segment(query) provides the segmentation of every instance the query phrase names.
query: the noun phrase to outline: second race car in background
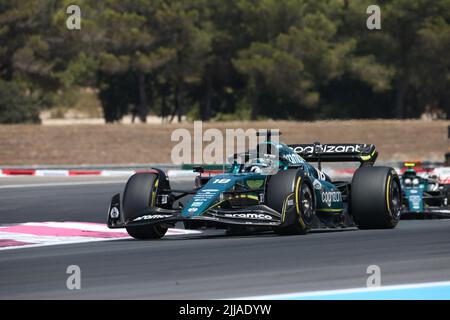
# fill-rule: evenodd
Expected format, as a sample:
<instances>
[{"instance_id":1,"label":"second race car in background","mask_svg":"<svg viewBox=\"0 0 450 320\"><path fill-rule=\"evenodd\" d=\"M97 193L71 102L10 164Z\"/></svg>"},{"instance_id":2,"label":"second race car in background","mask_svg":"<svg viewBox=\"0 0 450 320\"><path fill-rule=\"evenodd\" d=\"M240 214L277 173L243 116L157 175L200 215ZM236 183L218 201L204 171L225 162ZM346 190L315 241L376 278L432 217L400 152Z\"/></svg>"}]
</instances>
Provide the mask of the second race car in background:
<instances>
[{"instance_id":1,"label":"second race car in background","mask_svg":"<svg viewBox=\"0 0 450 320\"><path fill-rule=\"evenodd\" d=\"M433 174L434 170L426 170L420 167L420 163L410 162L405 162L403 172L401 179L403 198L402 218L429 218L438 217L436 218L450 217L449 196L449 185L440 183L437 177Z\"/></svg>"}]
</instances>

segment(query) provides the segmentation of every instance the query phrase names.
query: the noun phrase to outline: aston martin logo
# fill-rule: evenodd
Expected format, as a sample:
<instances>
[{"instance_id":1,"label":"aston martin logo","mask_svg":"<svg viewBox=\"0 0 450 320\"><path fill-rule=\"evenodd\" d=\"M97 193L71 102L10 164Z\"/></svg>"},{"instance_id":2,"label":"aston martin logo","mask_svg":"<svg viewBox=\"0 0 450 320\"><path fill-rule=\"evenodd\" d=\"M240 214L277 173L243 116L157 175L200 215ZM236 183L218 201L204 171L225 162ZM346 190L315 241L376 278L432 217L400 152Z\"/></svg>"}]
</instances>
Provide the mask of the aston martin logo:
<instances>
[{"instance_id":1,"label":"aston martin logo","mask_svg":"<svg viewBox=\"0 0 450 320\"><path fill-rule=\"evenodd\" d=\"M117 219L119 216L119 210L115 207L113 207L110 211L110 217L113 219Z\"/></svg>"}]
</instances>

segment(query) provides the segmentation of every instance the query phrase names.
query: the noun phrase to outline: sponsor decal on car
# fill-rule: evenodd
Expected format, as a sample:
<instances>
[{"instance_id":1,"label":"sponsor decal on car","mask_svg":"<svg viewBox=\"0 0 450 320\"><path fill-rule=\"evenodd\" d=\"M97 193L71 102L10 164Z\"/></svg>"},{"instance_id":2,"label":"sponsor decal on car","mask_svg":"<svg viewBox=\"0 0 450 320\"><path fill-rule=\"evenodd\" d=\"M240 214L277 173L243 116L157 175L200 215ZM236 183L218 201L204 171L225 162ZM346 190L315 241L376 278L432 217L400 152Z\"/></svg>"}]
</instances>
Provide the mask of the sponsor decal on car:
<instances>
[{"instance_id":1,"label":"sponsor decal on car","mask_svg":"<svg viewBox=\"0 0 450 320\"><path fill-rule=\"evenodd\" d=\"M269 215L265 214L251 213L234 213L236 214L231 213L230 214L226 214L224 215L225 217L236 218L250 219L265 220L272 220L273 218Z\"/></svg>"},{"instance_id":2,"label":"sponsor decal on car","mask_svg":"<svg viewBox=\"0 0 450 320\"><path fill-rule=\"evenodd\" d=\"M361 151L361 145L355 144L357 145L320 145L316 146L320 151L322 153L360 153ZM308 146L296 146L293 150L297 153L306 154L310 154L314 153L314 148L313 144Z\"/></svg>"},{"instance_id":3,"label":"sponsor decal on car","mask_svg":"<svg viewBox=\"0 0 450 320\"><path fill-rule=\"evenodd\" d=\"M193 209L198 209L196 208L192 208L192 207L196 207L201 205L202 204L206 203L212 199L216 197L218 191L220 190L216 189L203 189L198 191L198 193L193 196L192 203L191 208L187 211L191 213L192 213L198 210L190 210ZM197 203L201 203L198 206ZM195 203L197 204L193 205Z\"/></svg>"},{"instance_id":4,"label":"sponsor decal on car","mask_svg":"<svg viewBox=\"0 0 450 320\"><path fill-rule=\"evenodd\" d=\"M192 203L191 206L192 207L199 207L204 203L201 201L196 201Z\"/></svg>"},{"instance_id":5,"label":"sponsor decal on car","mask_svg":"<svg viewBox=\"0 0 450 320\"><path fill-rule=\"evenodd\" d=\"M413 211L414 210L420 210L420 206L422 199L420 196L414 195L416 196L410 196L409 199L410 202L412 206Z\"/></svg>"},{"instance_id":6,"label":"sponsor decal on car","mask_svg":"<svg viewBox=\"0 0 450 320\"><path fill-rule=\"evenodd\" d=\"M323 192L322 195L322 202L327 204L330 207L332 203L338 203L342 201L341 192L337 191L333 191L331 192Z\"/></svg>"},{"instance_id":7,"label":"sponsor decal on car","mask_svg":"<svg viewBox=\"0 0 450 320\"><path fill-rule=\"evenodd\" d=\"M173 217L170 215L161 215L157 214L155 215L147 215L136 218L133 221L149 220L162 219Z\"/></svg>"},{"instance_id":8,"label":"sponsor decal on car","mask_svg":"<svg viewBox=\"0 0 450 320\"><path fill-rule=\"evenodd\" d=\"M293 164L298 164L303 163L303 161L301 157L296 154L287 154L282 156L282 159L286 160Z\"/></svg>"}]
</instances>

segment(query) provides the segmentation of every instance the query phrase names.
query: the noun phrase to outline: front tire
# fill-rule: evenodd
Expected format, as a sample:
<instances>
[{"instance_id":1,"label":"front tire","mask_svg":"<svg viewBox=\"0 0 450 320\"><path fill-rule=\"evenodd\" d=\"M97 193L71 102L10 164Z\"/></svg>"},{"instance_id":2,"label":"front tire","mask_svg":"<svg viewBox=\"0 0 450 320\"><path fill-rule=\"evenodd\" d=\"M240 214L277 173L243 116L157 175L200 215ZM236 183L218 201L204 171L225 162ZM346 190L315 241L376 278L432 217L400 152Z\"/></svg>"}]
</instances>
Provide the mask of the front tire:
<instances>
[{"instance_id":1,"label":"front tire","mask_svg":"<svg viewBox=\"0 0 450 320\"><path fill-rule=\"evenodd\" d=\"M310 230L315 214L315 203L314 192L310 181L301 171L293 172L286 171L282 173L274 176L269 181L267 192L267 202L268 206L280 212L285 218L282 226L275 228L274 231L280 235L294 235L305 234ZM288 204L291 200L294 205L288 208Z\"/></svg>"},{"instance_id":2,"label":"front tire","mask_svg":"<svg viewBox=\"0 0 450 320\"><path fill-rule=\"evenodd\" d=\"M156 196L159 183L159 175L155 173L135 173L127 182L123 197L123 211L126 224L139 216L147 209L156 205ZM133 238L142 240L153 239L161 239L166 233L168 228L160 225L144 225L140 226L126 227L128 234Z\"/></svg>"},{"instance_id":3,"label":"front tire","mask_svg":"<svg viewBox=\"0 0 450 320\"><path fill-rule=\"evenodd\" d=\"M399 222L402 205L402 197L400 181L394 169L387 167L362 167L357 170L353 177L351 185L351 193L350 210L355 222L359 229L385 229L394 228Z\"/></svg>"},{"instance_id":4,"label":"front tire","mask_svg":"<svg viewBox=\"0 0 450 320\"><path fill-rule=\"evenodd\" d=\"M126 227L127 233L132 237L136 239L141 240L159 239L163 237L166 233L168 229L159 225L145 225L143 226Z\"/></svg>"}]
</instances>

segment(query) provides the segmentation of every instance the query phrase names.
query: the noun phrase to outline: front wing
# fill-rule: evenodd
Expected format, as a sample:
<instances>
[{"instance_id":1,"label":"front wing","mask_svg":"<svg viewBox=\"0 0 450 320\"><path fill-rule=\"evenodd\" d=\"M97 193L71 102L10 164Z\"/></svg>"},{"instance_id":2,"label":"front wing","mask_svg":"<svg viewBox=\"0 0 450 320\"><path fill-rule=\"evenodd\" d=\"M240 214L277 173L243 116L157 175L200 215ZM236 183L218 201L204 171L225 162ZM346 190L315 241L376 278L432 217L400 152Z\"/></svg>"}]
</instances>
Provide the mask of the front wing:
<instances>
[{"instance_id":1,"label":"front wing","mask_svg":"<svg viewBox=\"0 0 450 320\"><path fill-rule=\"evenodd\" d=\"M209 209L200 215L190 216L183 215L181 209L166 209L158 207L150 207L135 215L137 217L127 221L124 217L120 202L120 194L116 194L112 199L108 212L107 224L109 228L121 228L146 225L159 224L172 224L181 221L205 221L214 222L219 224L232 225L257 226L266 227L274 227L282 225L282 215L276 211L264 205L256 205L241 209Z\"/></svg>"}]
</instances>

